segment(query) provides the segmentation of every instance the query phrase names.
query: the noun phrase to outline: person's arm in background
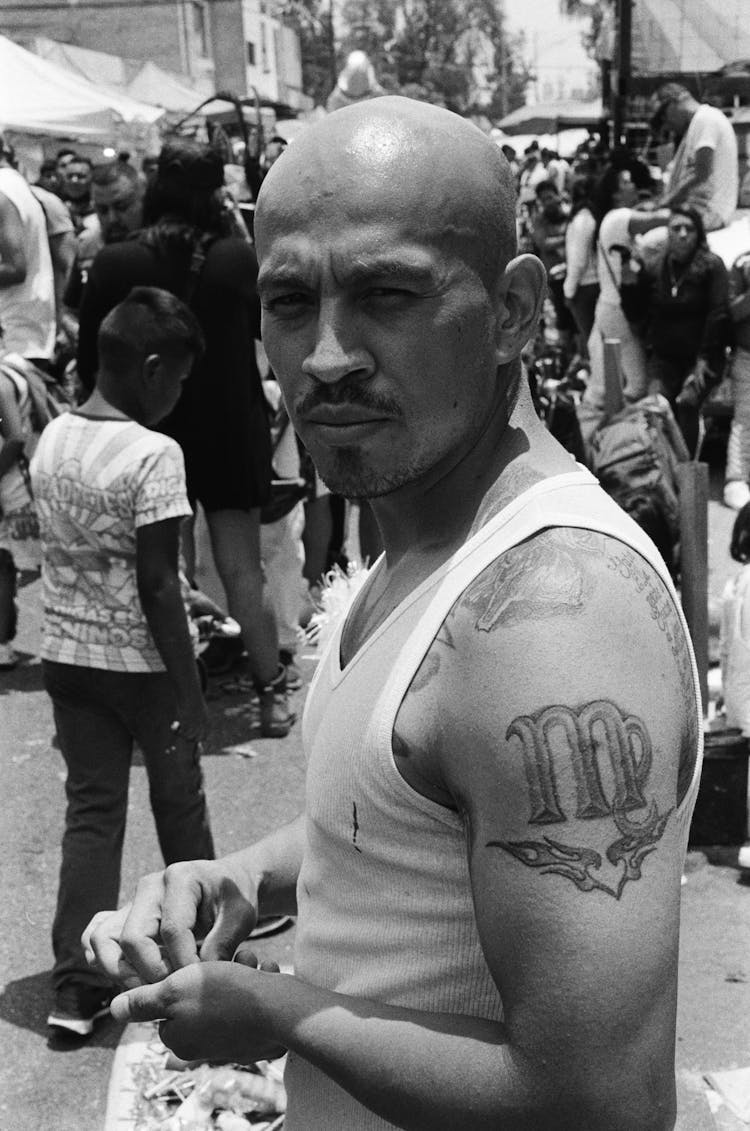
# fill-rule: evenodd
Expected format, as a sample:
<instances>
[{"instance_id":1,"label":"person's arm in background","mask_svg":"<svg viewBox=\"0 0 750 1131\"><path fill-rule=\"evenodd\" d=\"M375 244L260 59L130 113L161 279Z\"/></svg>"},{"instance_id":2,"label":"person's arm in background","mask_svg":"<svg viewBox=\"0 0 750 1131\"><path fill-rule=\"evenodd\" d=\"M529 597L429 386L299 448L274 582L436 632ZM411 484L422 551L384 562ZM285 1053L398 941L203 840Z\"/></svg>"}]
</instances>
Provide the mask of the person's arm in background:
<instances>
[{"instance_id":1,"label":"person's arm in background","mask_svg":"<svg viewBox=\"0 0 750 1131\"><path fill-rule=\"evenodd\" d=\"M733 322L739 323L750 317L750 288L748 287L744 267L750 265L750 260L747 256L743 256L740 261L735 261L729 273L729 310Z\"/></svg>"},{"instance_id":2,"label":"person's arm in background","mask_svg":"<svg viewBox=\"0 0 750 1131\"><path fill-rule=\"evenodd\" d=\"M576 214L567 226L565 237L566 273L563 288L565 299L572 299L577 290L592 252L596 223L590 211L586 207Z\"/></svg>"},{"instance_id":3,"label":"person's arm in background","mask_svg":"<svg viewBox=\"0 0 750 1131\"><path fill-rule=\"evenodd\" d=\"M55 294L55 302L58 330L66 327L66 320L70 318L65 302L65 295L76 258L76 238L72 228L68 231L49 236L49 245L53 271Z\"/></svg>"},{"instance_id":4,"label":"person's arm in background","mask_svg":"<svg viewBox=\"0 0 750 1131\"><path fill-rule=\"evenodd\" d=\"M112 1011L119 1020L160 1019L163 1040L182 1057L252 1061L265 1048L283 1046L311 1063L375 1114L407 1130L571 1131L607 1127L615 1131L671 1131L675 1115L674 1056L682 827L675 814L694 771L698 721L689 652L672 600L651 568L619 542L588 533L556 530L505 554L473 584L449 619L452 648L440 646L416 697L430 684L438 718L425 711L420 747L430 751L430 784L464 820L471 889L481 947L503 1003L504 1021L391 1006L321 989L293 976L266 974L231 963L193 961L157 984L140 986L115 1000ZM147 923L153 945L156 879L140 903L140 938ZM182 922L195 923L195 895L182 910ZM550 630L555 636L555 657L550 659ZM466 757L467 726L471 734L471 757Z\"/></svg>"},{"instance_id":5,"label":"person's arm in background","mask_svg":"<svg viewBox=\"0 0 750 1131\"><path fill-rule=\"evenodd\" d=\"M137 527L136 539L136 567L139 598L155 643L174 688L177 702L177 716L182 734L189 740L203 740L207 730L207 717L183 600L179 569L179 546L181 519L176 517Z\"/></svg>"},{"instance_id":6,"label":"person's arm in background","mask_svg":"<svg viewBox=\"0 0 750 1131\"><path fill-rule=\"evenodd\" d=\"M673 190L669 190L659 202L660 209L669 209L683 202L695 188L708 181L713 172L715 155L713 146L704 145L695 150L693 169L683 182Z\"/></svg>"},{"instance_id":7,"label":"person's arm in background","mask_svg":"<svg viewBox=\"0 0 750 1131\"><path fill-rule=\"evenodd\" d=\"M698 359L706 373L707 389L719 382L723 374L727 347L730 340L732 322L729 293L729 274L722 260L712 253L708 280L706 320Z\"/></svg>"},{"instance_id":8,"label":"person's arm in background","mask_svg":"<svg viewBox=\"0 0 750 1131\"><path fill-rule=\"evenodd\" d=\"M0 450L0 478L14 467L23 453L26 438L14 383L0 371L0 435L3 441Z\"/></svg>"},{"instance_id":9,"label":"person's arm in background","mask_svg":"<svg viewBox=\"0 0 750 1131\"><path fill-rule=\"evenodd\" d=\"M20 216L15 206L4 194L0 193L0 289L18 285L25 281L27 269L23 228Z\"/></svg>"}]
</instances>

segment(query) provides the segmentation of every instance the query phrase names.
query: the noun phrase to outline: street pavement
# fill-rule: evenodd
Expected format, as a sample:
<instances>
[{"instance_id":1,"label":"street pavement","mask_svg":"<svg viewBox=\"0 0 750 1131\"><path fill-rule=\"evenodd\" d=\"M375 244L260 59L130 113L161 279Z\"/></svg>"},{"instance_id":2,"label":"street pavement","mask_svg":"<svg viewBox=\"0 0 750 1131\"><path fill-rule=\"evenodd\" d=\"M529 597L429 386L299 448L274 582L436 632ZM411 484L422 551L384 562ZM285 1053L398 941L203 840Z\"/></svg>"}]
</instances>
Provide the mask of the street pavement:
<instances>
[{"instance_id":1,"label":"street pavement","mask_svg":"<svg viewBox=\"0 0 750 1131\"><path fill-rule=\"evenodd\" d=\"M88 1042L73 1047L49 1044L46 1026L51 959L49 933L54 908L64 807L63 762L53 743L53 724L37 658L39 635L39 584L22 590L19 645L25 654L23 665L13 673L0 673L0 768L3 804L0 822L3 902L0 938L0 1131L102 1131L110 1071L122 1026L106 1019ZM677 1060L679 1110L678 1131L736 1131L749 1125L731 1121L725 1109L712 1116L703 1076L708 1072L750 1066L750 887L736 866L737 848L708 849L689 853L683 896ZM303 764L299 722L286 740L260 739L253 731L245 694L223 690L216 679L210 685L211 737L203 763L218 854L226 853L274 829L297 813L303 795ZM161 866L148 803L144 768L138 763L133 768L123 870L123 898L131 892L138 877ZM724 582L734 567L726 554L734 514L720 505L720 470L714 467L709 508L709 590L712 613ZM258 942L258 953L287 965L292 962L292 930ZM315 652L307 652L300 661L306 683L314 670ZM301 712L304 690L293 697Z\"/></svg>"}]
</instances>

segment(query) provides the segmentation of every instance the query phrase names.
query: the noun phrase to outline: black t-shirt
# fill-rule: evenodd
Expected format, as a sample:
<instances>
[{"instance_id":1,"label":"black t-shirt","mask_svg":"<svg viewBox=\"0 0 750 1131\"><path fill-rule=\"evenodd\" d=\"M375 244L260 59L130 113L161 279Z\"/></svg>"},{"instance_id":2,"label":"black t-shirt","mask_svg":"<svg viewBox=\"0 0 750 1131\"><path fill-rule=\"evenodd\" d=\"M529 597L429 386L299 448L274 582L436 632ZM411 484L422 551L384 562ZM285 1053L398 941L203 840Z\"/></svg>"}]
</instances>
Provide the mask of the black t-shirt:
<instances>
[{"instance_id":1,"label":"black t-shirt","mask_svg":"<svg viewBox=\"0 0 750 1131\"><path fill-rule=\"evenodd\" d=\"M256 291L257 263L253 247L239 237L220 237L209 245L201 273L189 302L205 334L206 352L195 366L175 410L158 428L177 439L184 451L189 495L200 500L207 510L242 509L263 505L269 497L271 470L271 444L265 400L255 358L255 339L260 337L260 310ZM184 299L189 289L188 262L161 254L137 238L103 248L92 263L81 303L78 357L79 376L85 388L93 388L98 361L96 341L100 324L107 313L137 285L161 287Z\"/></svg>"}]
</instances>

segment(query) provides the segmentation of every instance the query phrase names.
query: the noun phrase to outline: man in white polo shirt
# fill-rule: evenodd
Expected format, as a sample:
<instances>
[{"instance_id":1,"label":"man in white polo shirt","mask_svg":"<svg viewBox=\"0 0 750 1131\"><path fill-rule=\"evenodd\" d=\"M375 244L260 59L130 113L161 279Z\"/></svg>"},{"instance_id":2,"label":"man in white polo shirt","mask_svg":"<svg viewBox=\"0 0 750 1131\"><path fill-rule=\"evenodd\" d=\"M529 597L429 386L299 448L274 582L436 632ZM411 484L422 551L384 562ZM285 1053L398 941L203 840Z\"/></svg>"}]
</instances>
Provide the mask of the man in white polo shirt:
<instances>
[{"instance_id":1,"label":"man in white polo shirt","mask_svg":"<svg viewBox=\"0 0 750 1131\"><path fill-rule=\"evenodd\" d=\"M8 148L0 134L0 325L2 332L0 339L0 353L14 352L34 361L48 361L53 353L56 322L54 282L44 211L23 176L12 167Z\"/></svg>"}]
</instances>

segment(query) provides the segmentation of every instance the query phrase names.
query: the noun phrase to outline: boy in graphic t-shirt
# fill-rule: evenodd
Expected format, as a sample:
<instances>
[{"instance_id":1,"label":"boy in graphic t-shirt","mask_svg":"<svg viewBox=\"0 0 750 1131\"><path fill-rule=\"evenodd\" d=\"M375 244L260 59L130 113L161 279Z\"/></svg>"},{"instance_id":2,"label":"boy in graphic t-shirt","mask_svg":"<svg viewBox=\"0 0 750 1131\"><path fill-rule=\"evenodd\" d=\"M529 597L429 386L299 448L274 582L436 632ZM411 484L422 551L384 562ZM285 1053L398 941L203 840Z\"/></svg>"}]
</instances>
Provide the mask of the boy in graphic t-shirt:
<instances>
[{"instance_id":1,"label":"boy in graphic t-shirt","mask_svg":"<svg viewBox=\"0 0 750 1131\"><path fill-rule=\"evenodd\" d=\"M45 684L51 697L60 748L67 767L67 805L57 906L53 927L55 1001L47 1024L82 1037L91 1034L96 1019L106 1013L112 991L87 965L80 942L81 931L98 908L117 906L133 743L143 751L159 842L165 862L214 856L199 758L207 720L178 576L180 521L190 513L181 450L174 440L150 428L171 411L203 343L200 329L188 307L166 291L144 287L135 289L102 323L99 339L100 366L95 390L80 408L53 421L43 433L30 467L43 553L44 625L42 656Z\"/></svg>"}]
</instances>

